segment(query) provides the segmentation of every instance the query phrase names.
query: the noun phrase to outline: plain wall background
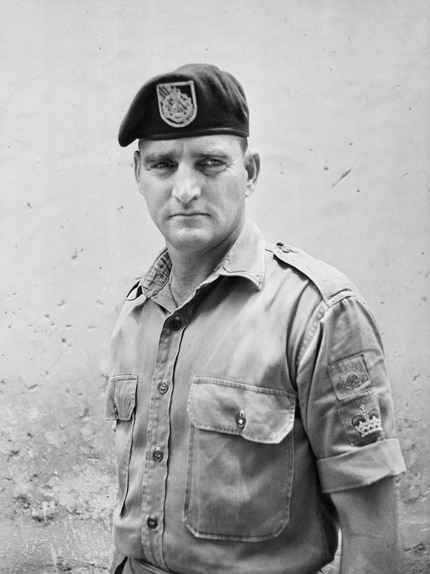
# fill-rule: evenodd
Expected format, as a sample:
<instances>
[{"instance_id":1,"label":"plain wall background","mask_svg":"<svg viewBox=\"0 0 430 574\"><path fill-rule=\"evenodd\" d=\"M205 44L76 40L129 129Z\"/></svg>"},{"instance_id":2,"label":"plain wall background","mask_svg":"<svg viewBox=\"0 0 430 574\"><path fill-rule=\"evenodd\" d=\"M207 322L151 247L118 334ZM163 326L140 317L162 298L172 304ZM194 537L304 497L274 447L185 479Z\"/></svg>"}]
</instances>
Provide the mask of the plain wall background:
<instances>
[{"instance_id":1,"label":"plain wall background","mask_svg":"<svg viewBox=\"0 0 430 574\"><path fill-rule=\"evenodd\" d=\"M48 474L69 455L76 474L91 454L105 471L109 440L104 438L104 390L109 368L109 337L119 306L134 277L142 273L163 243L146 212L143 200L136 190L132 168L133 146L121 150L116 141L119 124L135 92L148 77L188 62L210 62L233 73L245 87L251 111L251 143L262 155L262 175L247 210L269 239L295 244L348 273L372 307L383 333L403 450L410 471L400 481L400 495L408 513L428 498L430 483L429 413L430 333L429 293L430 137L430 2L423 0L291 0L67 0L0 1L0 212L1 316L0 427L3 455L10 458L14 444L20 445L17 455L36 473ZM13 466L2 468L2 479L17 481Z\"/></svg>"}]
</instances>

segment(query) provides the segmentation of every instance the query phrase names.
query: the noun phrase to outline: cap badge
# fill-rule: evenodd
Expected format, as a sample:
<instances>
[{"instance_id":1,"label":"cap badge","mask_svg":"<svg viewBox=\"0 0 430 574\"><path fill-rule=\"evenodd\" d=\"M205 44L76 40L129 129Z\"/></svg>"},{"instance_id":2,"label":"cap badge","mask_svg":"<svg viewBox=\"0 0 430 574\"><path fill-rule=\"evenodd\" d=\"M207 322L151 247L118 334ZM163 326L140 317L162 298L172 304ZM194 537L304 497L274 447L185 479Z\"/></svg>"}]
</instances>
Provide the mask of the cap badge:
<instances>
[{"instance_id":1,"label":"cap badge","mask_svg":"<svg viewBox=\"0 0 430 574\"><path fill-rule=\"evenodd\" d=\"M173 127L180 128L187 126L194 120L197 114L197 105L194 85L194 81L184 81L186 82L163 83L156 86L160 115L164 122Z\"/></svg>"}]
</instances>

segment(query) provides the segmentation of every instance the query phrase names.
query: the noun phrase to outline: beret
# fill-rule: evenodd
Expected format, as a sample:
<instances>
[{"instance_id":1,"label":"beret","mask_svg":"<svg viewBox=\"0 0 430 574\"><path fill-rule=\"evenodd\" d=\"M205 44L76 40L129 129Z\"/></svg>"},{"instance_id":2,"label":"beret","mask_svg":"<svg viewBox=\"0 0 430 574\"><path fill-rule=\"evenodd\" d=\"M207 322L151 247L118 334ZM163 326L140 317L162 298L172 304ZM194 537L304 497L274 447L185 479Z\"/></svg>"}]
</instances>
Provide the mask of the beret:
<instances>
[{"instance_id":1,"label":"beret","mask_svg":"<svg viewBox=\"0 0 430 574\"><path fill-rule=\"evenodd\" d=\"M124 148L136 139L144 138L158 140L218 134L231 134L245 137L249 137L249 112L245 94L241 84L229 73L209 64L187 64L170 73L155 76L143 85L136 95L121 124L118 137L119 144Z\"/></svg>"}]
</instances>

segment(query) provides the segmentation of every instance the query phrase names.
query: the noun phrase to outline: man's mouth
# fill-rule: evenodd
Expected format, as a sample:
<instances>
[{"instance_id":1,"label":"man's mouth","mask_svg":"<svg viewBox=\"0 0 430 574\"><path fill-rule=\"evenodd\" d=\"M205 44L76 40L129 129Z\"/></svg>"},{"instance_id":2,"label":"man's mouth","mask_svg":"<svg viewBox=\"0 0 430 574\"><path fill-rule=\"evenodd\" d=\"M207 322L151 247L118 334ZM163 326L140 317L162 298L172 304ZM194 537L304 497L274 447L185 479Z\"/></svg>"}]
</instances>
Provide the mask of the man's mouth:
<instances>
[{"instance_id":1,"label":"man's mouth","mask_svg":"<svg viewBox=\"0 0 430 574\"><path fill-rule=\"evenodd\" d=\"M175 213L170 216L173 217L191 217L204 216L208 214L201 212L178 212L180 213Z\"/></svg>"}]
</instances>

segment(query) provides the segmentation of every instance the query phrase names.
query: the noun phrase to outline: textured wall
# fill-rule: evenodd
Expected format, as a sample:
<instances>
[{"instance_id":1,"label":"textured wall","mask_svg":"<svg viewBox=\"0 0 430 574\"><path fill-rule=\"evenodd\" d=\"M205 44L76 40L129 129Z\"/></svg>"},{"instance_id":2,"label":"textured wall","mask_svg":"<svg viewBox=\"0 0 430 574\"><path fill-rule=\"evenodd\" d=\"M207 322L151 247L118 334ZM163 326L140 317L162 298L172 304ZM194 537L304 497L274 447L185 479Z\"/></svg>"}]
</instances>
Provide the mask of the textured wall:
<instances>
[{"instance_id":1,"label":"textured wall","mask_svg":"<svg viewBox=\"0 0 430 574\"><path fill-rule=\"evenodd\" d=\"M0 430L1 434L0 501L11 520L22 507L37 520L81 512L84 501L89 515L105 519L111 502L112 462L103 414L103 396L108 370L109 335L120 301L133 278L141 273L162 244L135 189L132 171L132 149L121 150L116 143L117 128L131 97L147 77L189 61L212 62L236 75L246 88L251 110L252 143L262 154L262 175L256 194L249 200L249 213L270 239L293 243L339 267L351 277L372 306L383 331L403 447L409 471L399 484L405 519L413 515L418 526L404 534L412 544L419 540L425 519L416 510L425 504L430 487L428 418L430 409L429 217L430 97L430 2L415 0L323 0L294 1L274 0L145 0L130 2L123 0L31 0L11 2L0 0L0 212L1 313ZM103 485L99 507L94 508L94 481ZM89 475L80 487L81 499L68 481Z\"/></svg>"}]
</instances>

